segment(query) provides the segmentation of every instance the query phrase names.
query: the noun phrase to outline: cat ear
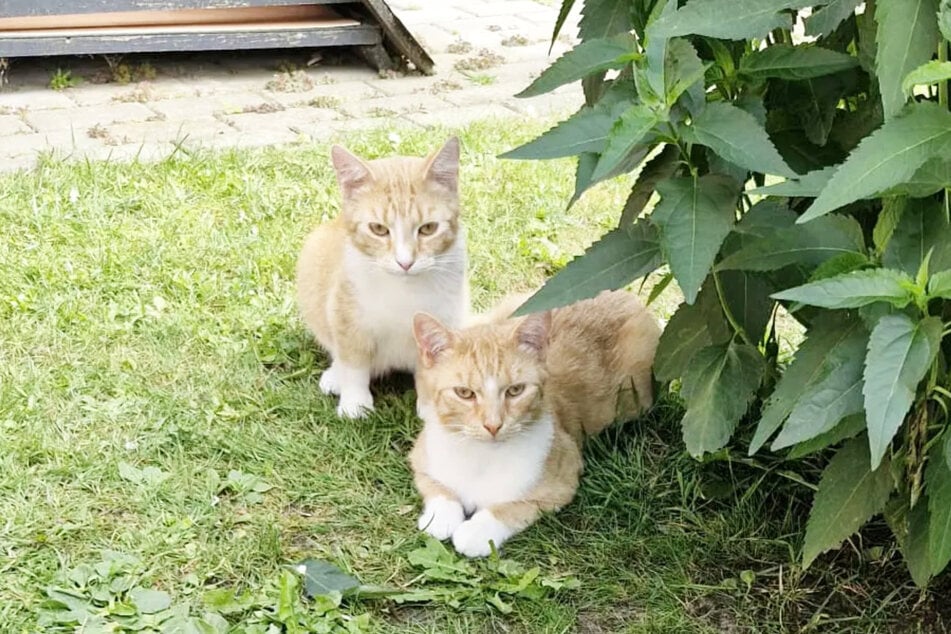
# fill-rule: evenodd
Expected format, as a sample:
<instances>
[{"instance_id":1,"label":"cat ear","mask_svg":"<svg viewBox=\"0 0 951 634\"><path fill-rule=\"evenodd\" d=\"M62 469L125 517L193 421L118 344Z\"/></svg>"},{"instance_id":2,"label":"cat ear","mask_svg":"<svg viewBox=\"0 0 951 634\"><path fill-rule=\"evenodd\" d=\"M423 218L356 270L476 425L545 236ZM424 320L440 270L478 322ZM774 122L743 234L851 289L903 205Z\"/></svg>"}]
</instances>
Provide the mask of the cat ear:
<instances>
[{"instance_id":1,"label":"cat ear","mask_svg":"<svg viewBox=\"0 0 951 634\"><path fill-rule=\"evenodd\" d=\"M451 137L443 147L428 158L424 171L426 180L443 186L453 191L457 190L460 152L459 141L457 137Z\"/></svg>"},{"instance_id":2,"label":"cat ear","mask_svg":"<svg viewBox=\"0 0 951 634\"><path fill-rule=\"evenodd\" d=\"M551 322L551 311L546 311L538 313L534 313L524 318L522 322L517 329L515 335L519 348L525 351L536 355L540 359L545 356L549 342Z\"/></svg>"},{"instance_id":3,"label":"cat ear","mask_svg":"<svg viewBox=\"0 0 951 634\"><path fill-rule=\"evenodd\" d=\"M450 347L453 337L452 332L436 319L425 313L418 313L414 316L413 325L413 331L422 360L426 367L431 367L439 355Z\"/></svg>"},{"instance_id":4,"label":"cat ear","mask_svg":"<svg viewBox=\"0 0 951 634\"><path fill-rule=\"evenodd\" d=\"M366 162L339 145L333 145L331 155L339 186L345 198L351 197L355 191L372 180L373 176Z\"/></svg>"}]
</instances>

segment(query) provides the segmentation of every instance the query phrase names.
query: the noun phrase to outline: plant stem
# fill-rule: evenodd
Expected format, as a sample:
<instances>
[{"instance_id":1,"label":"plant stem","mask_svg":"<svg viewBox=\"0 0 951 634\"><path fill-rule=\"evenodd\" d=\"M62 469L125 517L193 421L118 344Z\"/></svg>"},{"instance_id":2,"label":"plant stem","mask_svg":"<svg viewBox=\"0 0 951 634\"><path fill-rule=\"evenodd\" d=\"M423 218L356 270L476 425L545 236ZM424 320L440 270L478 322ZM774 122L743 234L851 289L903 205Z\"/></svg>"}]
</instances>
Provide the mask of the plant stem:
<instances>
[{"instance_id":1,"label":"plant stem","mask_svg":"<svg viewBox=\"0 0 951 634\"><path fill-rule=\"evenodd\" d=\"M743 327L737 321L726 301L719 276L717 272L713 271L712 275L713 277L717 294L721 307L728 322L734 331L735 334L739 335L744 342L755 348L756 346L751 340Z\"/></svg>"},{"instance_id":2,"label":"plant stem","mask_svg":"<svg viewBox=\"0 0 951 634\"><path fill-rule=\"evenodd\" d=\"M940 105L946 109L948 106L948 81L944 80L938 82L938 100ZM937 54L939 62L946 62L948 58L947 44L943 39L939 42Z\"/></svg>"}]
</instances>

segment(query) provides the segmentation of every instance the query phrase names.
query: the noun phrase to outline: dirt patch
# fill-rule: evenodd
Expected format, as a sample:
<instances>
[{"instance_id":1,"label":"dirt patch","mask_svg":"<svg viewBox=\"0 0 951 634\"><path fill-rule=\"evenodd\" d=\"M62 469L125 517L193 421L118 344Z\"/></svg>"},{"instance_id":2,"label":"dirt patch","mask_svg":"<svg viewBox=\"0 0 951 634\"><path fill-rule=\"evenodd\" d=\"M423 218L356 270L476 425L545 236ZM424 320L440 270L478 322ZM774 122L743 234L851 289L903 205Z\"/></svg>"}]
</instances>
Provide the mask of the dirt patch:
<instances>
[{"instance_id":1,"label":"dirt patch","mask_svg":"<svg viewBox=\"0 0 951 634\"><path fill-rule=\"evenodd\" d=\"M487 49L481 49L476 55L457 61L454 65L455 69L461 71L475 71L484 70L495 67L505 62L504 57Z\"/></svg>"}]
</instances>

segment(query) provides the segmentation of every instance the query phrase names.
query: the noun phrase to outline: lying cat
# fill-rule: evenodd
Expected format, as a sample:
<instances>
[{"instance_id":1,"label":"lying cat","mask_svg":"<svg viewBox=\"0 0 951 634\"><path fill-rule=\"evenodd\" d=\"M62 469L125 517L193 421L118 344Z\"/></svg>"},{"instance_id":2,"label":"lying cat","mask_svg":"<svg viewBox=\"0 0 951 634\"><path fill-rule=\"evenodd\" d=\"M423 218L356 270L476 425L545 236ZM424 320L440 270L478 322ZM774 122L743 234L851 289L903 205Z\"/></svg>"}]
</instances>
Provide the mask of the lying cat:
<instances>
[{"instance_id":1,"label":"lying cat","mask_svg":"<svg viewBox=\"0 0 951 634\"><path fill-rule=\"evenodd\" d=\"M339 395L338 416L357 418L374 407L369 387L371 378L393 370L414 370L417 352L412 332L413 314L427 311L447 323L460 326L468 308L465 238L459 217L458 177L459 142L453 137L438 151L426 158L400 156L366 161L335 145L332 150L332 158L342 196L341 213L332 221L316 228L307 238L298 261L297 274L298 303L304 321L320 345L328 351L333 361L318 382L322 392Z\"/></svg>"},{"instance_id":2,"label":"lying cat","mask_svg":"<svg viewBox=\"0 0 951 634\"><path fill-rule=\"evenodd\" d=\"M660 332L657 322L635 297L625 292L605 292L595 298L552 311L453 330L427 314L414 317L414 331L419 351L416 378L419 414L425 425L410 455L416 486L425 501L418 528L441 540L451 538L456 550L469 557L488 556L491 540L496 547L534 522L543 511L556 511L573 500L582 468L581 444L585 434L596 434L619 416L631 416L652 405L651 367Z\"/></svg>"}]
</instances>

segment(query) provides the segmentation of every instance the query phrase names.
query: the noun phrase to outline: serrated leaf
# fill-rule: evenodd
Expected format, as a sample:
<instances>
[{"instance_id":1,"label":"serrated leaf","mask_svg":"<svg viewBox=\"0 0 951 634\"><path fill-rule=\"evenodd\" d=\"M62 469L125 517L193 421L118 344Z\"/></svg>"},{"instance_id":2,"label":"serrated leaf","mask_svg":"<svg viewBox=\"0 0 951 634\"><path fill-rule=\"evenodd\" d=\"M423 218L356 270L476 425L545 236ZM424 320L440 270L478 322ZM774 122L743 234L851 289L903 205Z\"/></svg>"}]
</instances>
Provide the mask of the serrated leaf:
<instances>
[{"instance_id":1,"label":"serrated leaf","mask_svg":"<svg viewBox=\"0 0 951 634\"><path fill-rule=\"evenodd\" d=\"M457 582L472 585L479 583L479 579L473 576L472 566L464 560L459 558L443 544L434 538L427 537L425 546L415 549L408 554L407 559L414 567L422 569L422 573L430 579Z\"/></svg>"},{"instance_id":2,"label":"serrated leaf","mask_svg":"<svg viewBox=\"0 0 951 634\"><path fill-rule=\"evenodd\" d=\"M882 197L897 196L906 196L918 198L926 197L951 186L951 160L936 158L927 161L906 181L881 193Z\"/></svg>"},{"instance_id":3,"label":"serrated leaf","mask_svg":"<svg viewBox=\"0 0 951 634\"><path fill-rule=\"evenodd\" d=\"M805 19L805 34L811 36L825 36L835 30L841 22L849 18L864 0L833 0Z\"/></svg>"},{"instance_id":4,"label":"serrated leaf","mask_svg":"<svg viewBox=\"0 0 951 634\"><path fill-rule=\"evenodd\" d=\"M717 175L706 175L699 178L687 177L668 179L657 184L657 189L661 198L650 218L661 230L660 241L670 264L671 270L683 292L687 303L693 303L703 281L710 270L722 243L735 221L735 206L739 190L737 183L731 179Z\"/></svg>"},{"instance_id":5,"label":"serrated leaf","mask_svg":"<svg viewBox=\"0 0 951 634\"><path fill-rule=\"evenodd\" d=\"M929 516L926 499L919 500L914 509L909 509L907 497L899 492L891 497L882 514L897 540L905 562L914 582L923 589L931 577L928 551L928 532Z\"/></svg>"},{"instance_id":6,"label":"serrated leaf","mask_svg":"<svg viewBox=\"0 0 951 634\"><path fill-rule=\"evenodd\" d=\"M838 255L825 261L817 267L810 275L808 280L809 282L816 281L833 277L861 269L869 265L871 262L864 254L855 252L850 252Z\"/></svg>"},{"instance_id":7,"label":"serrated leaf","mask_svg":"<svg viewBox=\"0 0 951 634\"><path fill-rule=\"evenodd\" d=\"M693 120L693 124L684 130L684 138L708 147L725 159L752 171L791 177L797 176L786 164L762 127L751 114L729 103L717 102L708 104L702 113Z\"/></svg>"},{"instance_id":8,"label":"serrated leaf","mask_svg":"<svg viewBox=\"0 0 951 634\"><path fill-rule=\"evenodd\" d=\"M951 79L951 62L943 61L933 60L925 63L911 71L907 74L902 82L902 90L906 97L910 97L916 86L933 84Z\"/></svg>"},{"instance_id":9,"label":"serrated leaf","mask_svg":"<svg viewBox=\"0 0 951 634\"><path fill-rule=\"evenodd\" d=\"M728 256L717 265L718 270L732 269L758 271L769 271L793 264L814 267L834 257L846 254L862 254L864 250L861 228L855 219L849 216L829 215L807 224L778 229L750 241L739 251Z\"/></svg>"},{"instance_id":10,"label":"serrated leaf","mask_svg":"<svg viewBox=\"0 0 951 634\"><path fill-rule=\"evenodd\" d=\"M775 451L812 439L832 429L842 418L862 411L863 361L869 335L860 322L853 320L846 331L846 336L838 340L817 368L793 406L781 431L770 448Z\"/></svg>"},{"instance_id":11,"label":"serrated leaf","mask_svg":"<svg viewBox=\"0 0 951 634\"><path fill-rule=\"evenodd\" d=\"M925 470L925 480L930 514L928 550L931 573L936 576L942 572L951 560L951 467L942 454L942 446L936 445L932 451ZM951 439L951 433L946 432L947 437Z\"/></svg>"},{"instance_id":12,"label":"serrated leaf","mask_svg":"<svg viewBox=\"0 0 951 634\"><path fill-rule=\"evenodd\" d=\"M854 272L806 284L774 294L773 299L799 302L814 306L837 309L842 308L854 308L877 302L886 302L900 308L913 301L914 295L910 289L914 283L910 276L902 272L881 268Z\"/></svg>"},{"instance_id":13,"label":"serrated leaf","mask_svg":"<svg viewBox=\"0 0 951 634\"><path fill-rule=\"evenodd\" d=\"M581 19L579 23L579 32L581 39L586 40L597 38L609 37L617 34L629 32L633 26L630 0L586 0L581 11Z\"/></svg>"},{"instance_id":14,"label":"serrated leaf","mask_svg":"<svg viewBox=\"0 0 951 634\"><path fill-rule=\"evenodd\" d=\"M605 148L600 157L591 177L594 181L603 179L613 170L639 145L643 144L651 131L659 121L657 115L644 104L634 104L623 113L610 131Z\"/></svg>"},{"instance_id":15,"label":"serrated leaf","mask_svg":"<svg viewBox=\"0 0 951 634\"><path fill-rule=\"evenodd\" d=\"M727 342L731 335L728 324L726 323L715 291L711 283L704 286L694 304L681 303L664 329L655 356L654 373L658 380L666 382L682 377L696 352L708 346Z\"/></svg>"},{"instance_id":16,"label":"serrated leaf","mask_svg":"<svg viewBox=\"0 0 951 634\"><path fill-rule=\"evenodd\" d=\"M562 0L558 15L553 29L549 52L549 56L566 19L574 5L575 0Z\"/></svg>"},{"instance_id":17,"label":"serrated leaf","mask_svg":"<svg viewBox=\"0 0 951 634\"><path fill-rule=\"evenodd\" d=\"M311 599L317 596L330 594L336 592L344 594L361 586L358 580L344 572L338 567L330 562L308 558L295 565L304 577L304 595Z\"/></svg>"},{"instance_id":18,"label":"serrated leaf","mask_svg":"<svg viewBox=\"0 0 951 634\"><path fill-rule=\"evenodd\" d=\"M884 465L875 471L870 470L868 449L866 439L862 436L848 441L834 456L823 472L807 524L803 555L803 565L806 569L821 553L837 547L874 515L882 511L894 486L888 467Z\"/></svg>"},{"instance_id":19,"label":"serrated leaf","mask_svg":"<svg viewBox=\"0 0 951 634\"><path fill-rule=\"evenodd\" d=\"M845 417L835 424L833 428L813 438L800 443L792 447L787 456L787 460L795 460L830 447L840 442L854 437L866 429L865 417L862 412Z\"/></svg>"},{"instance_id":20,"label":"serrated leaf","mask_svg":"<svg viewBox=\"0 0 951 634\"><path fill-rule=\"evenodd\" d=\"M724 298L736 320L753 342L762 340L767 325L772 315L774 302L768 297L773 289L772 285L761 276L738 271L724 271L720 276Z\"/></svg>"},{"instance_id":21,"label":"serrated leaf","mask_svg":"<svg viewBox=\"0 0 951 634\"><path fill-rule=\"evenodd\" d=\"M708 65L701 61L694 47L688 40L681 38L675 38L667 42L664 77L666 102L668 106L673 105L681 95L697 82L702 82Z\"/></svg>"},{"instance_id":22,"label":"serrated leaf","mask_svg":"<svg viewBox=\"0 0 951 634\"><path fill-rule=\"evenodd\" d=\"M548 67L527 87L515 96L519 98L534 97L551 91L563 85L574 82L594 73L611 69L618 69L629 63L627 57L634 49L634 37L625 33L610 37L587 39L563 55Z\"/></svg>"},{"instance_id":23,"label":"serrated leaf","mask_svg":"<svg viewBox=\"0 0 951 634\"><path fill-rule=\"evenodd\" d=\"M692 0L674 13L659 19L655 24L656 32L669 38L694 34L723 39L739 40L761 37L776 28L791 29L792 19L785 9L800 9L813 4L807 0Z\"/></svg>"},{"instance_id":24,"label":"serrated leaf","mask_svg":"<svg viewBox=\"0 0 951 634\"><path fill-rule=\"evenodd\" d=\"M932 103L917 103L909 105L902 115L890 120L864 140L838 169L822 193L813 203L798 222L805 222L825 214L856 200L873 196L910 179L925 162L933 158L946 158L951 150L951 113Z\"/></svg>"},{"instance_id":25,"label":"serrated leaf","mask_svg":"<svg viewBox=\"0 0 951 634\"><path fill-rule=\"evenodd\" d=\"M515 312L516 316L566 305L579 300L593 297L602 291L619 289L657 268L661 262L660 246L655 228L646 222L637 222L629 228L618 228L606 234L582 255L574 259L553 277Z\"/></svg>"},{"instance_id":26,"label":"serrated leaf","mask_svg":"<svg viewBox=\"0 0 951 634\"><path fill-rule=\"evenodd\" d=\"M886 121L899 113L906 101L902 88L902 81L909 72L931 59L937 46L939 36L935 15L938 8L936 0L880 0L876 3L875 18L878 25L877 42L876 69Z\"/></svg>"},{"instance_id":27,"label":"serrated leaf","mask_svg":"<svg viewBox=\"0 0 951 634\"><path fill-rule=\"evenodd\" d=\"M639 174L622 211L619 226L625 227L631 225L645 208L656 188L657 183L674 175L679 165L680 151L676 145L667 144L663 150L644 165Z\"/></svg>"},{"instance_id":28,"label":"serrated leaf","mask_svg":"<svg viewBox=\"0 0 951 634\"><path fill-rule=\"evenodd\" d=\"M945 40L951 41L951 3L947 0L942 0L940 9L938 13L938 26L941 33Z\"/></svg>"},{"instance_id":29,"label":"serrated leaf","mask_svg":"<svg viewBox=\"0 0 951 634\"><path fill-rule=\"evenodd\" d=\"M905 314L896 314L883 317L878 321L870 336L865 366L863 391L866 414L872 468L877 468L912 405L918 384L926 374L939 347L943 322L938 317L930 317L916 323Z\"/></svg>"},{"instance_id":30,"label":"serrated leaf","mask_svg":"<svg viewBox=\"0 0 951 634\"><path fill-rule=\"evenodd\" d=\"M822 169L809 172L796 179L791 179L775 184L753 189L748 193L768 196L797 197L813 197L818 196L828 183L837 169L837 166L829 166Z\"/></svg>"},{"instance_id":31,"label":"serrated leaf","mask_svg":"<svg viewBox=\"0 0 951 634\"><path fill-rule=\"evenodd\" d=\"M947 299L951 299L951 270L945 270L934 274L929 281L928 286L928 293L930 297L938 297Z\"/></svg>"},{"instance_id":32,"label":"serrated leaf","mask_svg":"<svg viewBox=\"0 0 951 634\"><path fill-rule=\"evenodd\" d=\"M129 596L132 602L140 613L145 614L153 614L167 609L171 604L171 596L166 592L136 587L130 591Z\"/></svg>"},{"instance_id":33,"label":"serrated leaf","mask_svg":"<svg viewBox=\"0 0 951 634\"><path fill-rule=\"evenodd\" d=\"M927 253L932 252L931 264L932 270L937 271L951 268L951 228L940 201L929 199L913 199L901 198L889 203L902 206L901 216L882 255L882 261L885 266L903 271L913 276L918 270Z\"/></svg>"},{"instance_id":34,"label":"serrated leaf","mask_svg":"<svg viewBox=\"0 0 951 634\"><path fill-rule=\"evenodd\" d=\"M873 229L873 241L876 248L879 252L883 252L886 248L902 216L905 207L903 203L891 198L884 201L876 223Z\"/></svg>"},{"instance_id":35,"label":"serrated leaf","mask_svg":"<svg viewBox=\"0 0 951 634\"><path fill-rule=\"evenodd\" d=\"M711 346L701 350L693 357L684 377L681 393L686 403L686 412L682 422L684 439L688 452L695 457L721 449L728 442L740 419L745 413L762 378L764 367L762 356L753 346L732 342L725 345Z\"/></svg>"},{"instance_id":36,"label":"serrated leaf","mask_svg":"<svg viewBox=\"0 0 951 634\"><path fill-rule=\"evenodd\" d=\"M615 122L627 107L623 104L609 104L599 103L594 106L584 106L570 117L551 128L535 139L499 156L504 159L525 160L551 159L576 155L588 152L599 152L603 150Z\"/></svg>"},{"instance_id":37,"label":"serrated leaf","mask_svg":"<svg viewBox=\"0 0 951 634\"><path fill-rule=\"evenodd\" d=\"M754 79L777 78L789 80L803 80L839 72L858 65L857 60L852 56L816 46L796 46L779 44L753 52L741 59L739 72Z\"/></svg>"}]
</instances>

